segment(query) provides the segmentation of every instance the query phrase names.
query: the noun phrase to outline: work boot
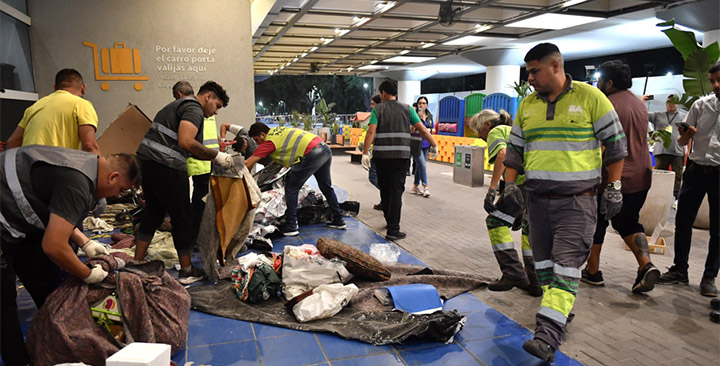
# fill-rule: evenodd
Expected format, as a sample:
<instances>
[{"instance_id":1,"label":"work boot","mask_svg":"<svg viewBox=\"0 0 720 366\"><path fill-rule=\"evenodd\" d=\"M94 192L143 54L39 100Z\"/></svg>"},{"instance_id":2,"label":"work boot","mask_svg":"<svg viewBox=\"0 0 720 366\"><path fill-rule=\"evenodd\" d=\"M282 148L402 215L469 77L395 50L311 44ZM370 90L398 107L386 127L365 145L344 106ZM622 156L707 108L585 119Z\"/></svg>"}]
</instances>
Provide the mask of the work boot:
<instances>
[{"instance_id":1,"label":"work boot","mask_svg":"<svg viewBox=\"0 0 720 366\"><path fill-rule=\"evenodd\" d=\"M382 203L381 201L380 203L373 205L373 209L376 210L382 211L383 210Z\"/></svg>"},{"instance_id":2,"label":"work boot","mask_svg":"<svg viewBox=\"0 0 720 366\"><path fill-rule=\"evenodd\" d=\"M534 265L534 261L533 257L523 256L524 268L529 281L530 282L528 286L522 289L526 291L530 295L534 297L540 297L544 294L542 288L540 285L536 275Z\"/></svg>"},{"instance_id":3,"label":"work boot","mask_svg":"<svg viewBox=\"0 0 720 366\"><path fill-rule=\"evenodd\" d=\"M589 273L586 266L581 272L581 281L582 281L589 284L597 286L604 286L604 279L601 271L598 270L596 273L592 274Z\"/></svg>"},{"instance_id":4,"label":"work boot","mask_svg":"<svg viewBox=\"0 0 720 366\"><path fill-rule=\"evenodd\" d=\"M488 289L491 291L509 291L514 287L523 288L527 288L530 283L527 278L518 280L519 279L509 279L504 274L501 278L493 282L488 285Z\"/></svg>"},{"instance_id":5,"label":"work boot","mask_svg":"<svg viewBox=\"0 0 720 366\"><path fill-rule=\"evenodd\" d=\"M386 235L386 239L389 240L393 241L402 239L406 237L406 233L399 231L392 232L388 231Z\"/></svg>"},{"instance_id":6,"label":"work boot","mask_svg":"<svg viewBox=\"0 0 720 366\"><path fill-rule=\"evenodd\" d=\"M687 273L683 274L678 271L674 265L668 269L668 271L662 274L658 279L657 284L688 284L689 282Z\"/></svg>"},{"instance_id":7,"label":"work boot","mask_svg":"<svg viewBox=\"0 0 720 366\"><path fill-rule=\"evenodd\" d=\"M648 292L654 289L655 284L660 276L660 271L650 261L643 269L639 270L634 284L632 287L632 291L636 293Z\"/></svg>"},{"instance_id":8,"label":"work boot","mask_svg":"<svg viewBox=\"0 0 720 366\"><path fill-rule=\"evenodd\" d=\"M711 303L711 307L713 310L720 311L720 298L715 297L717 298L712 299L710 305Z\"/></svg>"},{"instance_id":9,"label":"work boot","mask_svg":"<svg viewBox=\"0 0 720 366\"><path fill-rule=\"evenodd\" d=\"M717 289L715 283L715 277L703 276L703 277L700 283L700 291L702 296L713 297L717 297Z\"/></svg>"},{"instance_id":10,"label":"work boot","mask_svg":"<svg viewBox=\"0 0 720 366\"><path fill-rule=\"evenodd\" d=\"M555 349L544 341L540 339L536 338L531 340L526 341L523 345L523 349L528 353L536 357L545 362L553 362L555 357Z\"/></svg>"},{"instance_id":11,"label":"work boot","mask_svg":"<svg viewBox=\"0 0 720 366\"><path fill-rule=\"evenodd\" d=\"M720 323L720 311L714 310L709 313L711 321L715 322L716 323Z\"/></svg>"}]
</instances>

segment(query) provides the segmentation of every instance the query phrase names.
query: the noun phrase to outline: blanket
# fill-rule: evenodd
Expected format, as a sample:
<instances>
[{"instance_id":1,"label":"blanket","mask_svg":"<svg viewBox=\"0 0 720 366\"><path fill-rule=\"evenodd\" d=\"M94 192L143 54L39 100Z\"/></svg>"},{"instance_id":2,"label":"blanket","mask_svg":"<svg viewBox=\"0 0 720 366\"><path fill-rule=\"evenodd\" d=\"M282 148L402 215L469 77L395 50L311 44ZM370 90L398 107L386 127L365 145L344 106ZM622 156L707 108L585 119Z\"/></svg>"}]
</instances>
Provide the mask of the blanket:
<instances>
[{"instance_id":1,"label":"blanket","mask_svg":"<svg viewBox=\"0 0 720 366\"><path fill-rule=\"evenodd\" d=\"M298 330L332 333L346 339L352 339L376 345L401 343L410 338L443 342L450 342L465 322L465 317L455 311L441 311L427 315L415 315L391 310L393 306L383 305L372 295L376 289L390 286L419 283L431 284L436 287L441 297L448 299L487 284L491 279L484 276L448 270L431 270L418 266L402 264L388 267L392 274L390 280L381 282L364 281L357 279L352 281L360 290L347 307L333 317L305 323L297 322L292 313L285 308L283 300L279 297L273 297L266 301L258 304L252 304L240 301L235 294L233 284L224 280L213 286L198 286L187 289L192 298L192 309L223 317L278 326Z\"/></svg>"}]
</instances>

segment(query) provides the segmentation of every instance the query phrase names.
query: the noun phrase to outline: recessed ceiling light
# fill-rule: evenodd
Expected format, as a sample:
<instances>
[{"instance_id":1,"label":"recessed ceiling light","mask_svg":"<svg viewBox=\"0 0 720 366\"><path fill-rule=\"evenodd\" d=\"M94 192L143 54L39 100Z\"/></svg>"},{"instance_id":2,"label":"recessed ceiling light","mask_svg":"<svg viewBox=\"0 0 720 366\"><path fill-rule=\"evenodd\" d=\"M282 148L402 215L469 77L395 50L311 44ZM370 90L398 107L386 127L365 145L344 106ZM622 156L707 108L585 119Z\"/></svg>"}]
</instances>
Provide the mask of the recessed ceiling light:
<instances>
[{"instance_id":1,"label":"recessed ceiling light","mask_svg":"<svg viewBox=\"0 0 720 366\"><path fill-rule=\"evenodd\" d=\"M395 5L395 1L387 1L389 2L384 2L376 3L375 7L376 9L376 13L381 14L387 11Z\"/></svg>"},{"instance_id":2,"label":"recessed ceiling light","mask_svg":"<svg viewBox=\"0 0 720 366\"><path fill-rule=\"evenodd\" d=\"M300 57L304 57L307 56L307 53L303 53Z\"/></svg>"},{"instance_id":3,"label":"recessed ceiling light","mask_svg":"<svg viewBox=\"0 0 720 366\"><path fill-rule=\"evenodd\" d=\"M310 51L311 52L313 52L317 50L318 48L319 47L315 46L311 48Z\"/></svg>"},{"instance_id":4,"label":"recessed ceiling light","mask_svg":"<svg viewBox=\"0 0 720 366\"><path fill-rule=\"evenodd\" d=\"M384 62L395 63L414 63L423 62L435 59L435 57L428 57L408 56L397 56L384 60Z\"/></svg>"},{"instance_id":5,"label":"recessed ceiling light","mask_svg":"<svg viewBox=\"0 0 720 366\"><path fill-rule=\"evenodd\" d=\"M331 38L321 38L321 42L326 45L333 41L335 39Z\"/></svg>"},{"instance_id":6,"label":"recessed ceiling light","mask_svg":"<svg viewBox=\"0 0 720 366\"><path fill-rule=\"evenodd\" d=\"M293 62L297 62L299 58L297 57L296 56L293 60Z\"/></svg>"},{"instance_id":7,"label":"recessed ceiling light","mask_svg":"<svg viewBox=\"0 0 720 366\"><path fill-rule=\"evenodd\" d=\"M422 48L428 48L436 45L434 44L436 43L424 43L423 41Z\"/></svg>"},{"instance_id":8,"label":"recessed ceiling light","mask_svg":"<svg viewBox=\"0 0 720 366\"><path fill-rule=\"evenodd\" d=\"M479 44L482 40L486 40L490 37L472 36L466 36L460 38L443 43L443 45L451 46L464 45L474 45Z\"/></svg>"},{"instance_id":9,"label":"recessed ceiling light","mask_svg":"<svg viewBox=\"0 0 720 366\"><path fill-rule=\"evenodd\" d=\"M383 69L387 67L376 65L366 65L358 68L360 70L374 70Z\"/></svg>"},{"instance_id":10,"label":"recessed ceiling light","mask_svg":"<svg viewBox=\"0 0 720 366\"><path fill-rule=\"evenodd\" d=\"M568 7L583 3L589 0L566 0L562 5L562 7Z\"/></svg>"},{"instance_id":11,"label":"recessed ceiling light","mask_svg":"<svg viewBox=\"0 0 720 366\"><path fill-rule=\"evenodd\" d=\"M400 55L404 55L410 52L410 50L404 50L400 52Z\"/></svg>"},{"instance_id":12,"label":"recessed ceiling light","mask_svg":"<svg viewBox=\"0 0 720 366\"><path fill-rule=\"evenodd\" d=\"M551 29L556 30L568 28L598 21L605 19L600 17L580 16L563 14L547 13L523 20L504 25L507 27L534 28L543 29Z\"/></svg>"},{"instance_id":13,"label":"recessed ceiling light","mask_svg":"<svg viewBox=\"0 0 720 366\"><path fill-rule=\"evenodd\" d=\"M378 60L373 60L369 63L372 64L374 64L378 62Z\"/></svg>"},{"instance_id":14,"label":"recessed ceiling light","mask_svg":"<svg viewBox=\"0 0 720 366\"><path fill-rule=\"evenodd\" d=\"M477 24L476 23L474 32L477 33L485 31L491 29L492 27L491 25L483 24Z\"/></svg>"}]
</instances>

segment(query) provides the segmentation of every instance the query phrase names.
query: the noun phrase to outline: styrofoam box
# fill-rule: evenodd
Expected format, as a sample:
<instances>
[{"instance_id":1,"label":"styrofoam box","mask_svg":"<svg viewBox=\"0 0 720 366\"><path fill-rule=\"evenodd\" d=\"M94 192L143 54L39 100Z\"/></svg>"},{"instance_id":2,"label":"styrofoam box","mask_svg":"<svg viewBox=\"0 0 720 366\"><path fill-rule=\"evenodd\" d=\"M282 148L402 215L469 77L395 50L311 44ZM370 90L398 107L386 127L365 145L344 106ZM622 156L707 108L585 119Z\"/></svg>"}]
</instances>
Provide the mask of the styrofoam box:
<instances>
[{"instance_id":1,"label":"styrofoam box","mask_svg":"<svg viewBox=\"0 0 720 366\"><path fill-rule=\"evenodd\" d=\"M106 366L166 366L170 365L171 353L171 346L166 344L136 342L130 344L106 359Z\"/></svg>"}]
</instances>

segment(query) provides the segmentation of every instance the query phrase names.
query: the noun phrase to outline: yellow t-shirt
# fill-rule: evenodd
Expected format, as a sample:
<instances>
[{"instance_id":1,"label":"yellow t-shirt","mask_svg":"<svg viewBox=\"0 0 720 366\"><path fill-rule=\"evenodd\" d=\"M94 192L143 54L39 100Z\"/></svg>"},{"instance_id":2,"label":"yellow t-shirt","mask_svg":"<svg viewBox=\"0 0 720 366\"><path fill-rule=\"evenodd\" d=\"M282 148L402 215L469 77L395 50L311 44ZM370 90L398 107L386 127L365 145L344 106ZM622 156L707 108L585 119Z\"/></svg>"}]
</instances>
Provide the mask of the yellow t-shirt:
<instances>
[{"instance_id":1,"label":"yellow t-shirt","mask_svg":"<svg viewBox=\"0 0 720 366\"><path fill-rule=\"evenodd\" d=\"M22 146L35 144L76 149L81 148L78 134L78 127L82 125L93 125L97 130L98 117L91 102L63 90L58 90L53 93L39 100L27 109L19 125L24 129Z\"/></svg>"}]
</instances>

